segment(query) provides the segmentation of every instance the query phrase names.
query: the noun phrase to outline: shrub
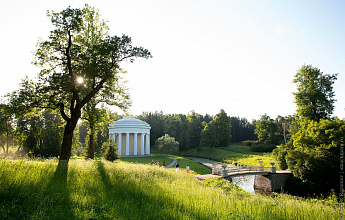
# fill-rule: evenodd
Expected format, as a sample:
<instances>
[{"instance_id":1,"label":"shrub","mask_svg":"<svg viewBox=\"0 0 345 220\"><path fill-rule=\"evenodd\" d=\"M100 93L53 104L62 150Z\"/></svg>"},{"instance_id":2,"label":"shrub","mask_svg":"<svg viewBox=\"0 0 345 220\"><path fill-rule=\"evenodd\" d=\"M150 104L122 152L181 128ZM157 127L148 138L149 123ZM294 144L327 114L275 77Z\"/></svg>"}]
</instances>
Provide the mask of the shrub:
<instances>
[{"instance_id":1,"label":"shrub","mask_svg":"<svg viewBox=\"0 0 345 220\"><path fill-rule=\"evenodd\" d=\"M178 151L179 149L179 142L175 141L175 138L173 137L171 137L167 134L164 135L166 136L163 136L157 139L155 143L157 147L158 150L167 153L173 153Z\"/></svg>"},{"instance_id":2,"label":"shrub","mask_svg":"<svg viewBox=\"0 0 345 220\"><path fill-rule=\"evenodd\" d=\"M271 144L255 143L250 146L250 150L253 152L272 152L276 147L276 145L272 144Z\"/></svg>"},{"instance_id":3,"label":"shrub","mask_svg":"<svg viewBox=\"0 0 345 220\"><path fill-rule=\"evenodd\" d=\"M214 178L207 178L203 180L203 183L207 186L213 187L217 187L223 189L227 191L237 190L238 191L244 191L241 188L227 180L222 178L216 177Z\"/></svg>"},{"instance_id":4,"label":"shrub","mask_svg":"<svg viewBox=\"0 0 345 220\"><path fill-rule=\"evenodd\" d=\"M280 145L272 151L272 155L273 155L276 161L279 168L279 169L284 170L286 170L288 168L286 160L287 150L287 148L283 146L285 145Z\"/></svg>"},{"instance_id":5,"label":"shrub","mask_svg":"<svg viewBox=\"0 0 345 220\"><path fill-rule=\"evenodd\" d=\"M103 156L106 160L114 162L112 161L114 161L120 158L119 153L118 155L116 144L115 145L114 140L109 140L111 141L104 142L102 146Z\"/></svg>"}]
</instances>

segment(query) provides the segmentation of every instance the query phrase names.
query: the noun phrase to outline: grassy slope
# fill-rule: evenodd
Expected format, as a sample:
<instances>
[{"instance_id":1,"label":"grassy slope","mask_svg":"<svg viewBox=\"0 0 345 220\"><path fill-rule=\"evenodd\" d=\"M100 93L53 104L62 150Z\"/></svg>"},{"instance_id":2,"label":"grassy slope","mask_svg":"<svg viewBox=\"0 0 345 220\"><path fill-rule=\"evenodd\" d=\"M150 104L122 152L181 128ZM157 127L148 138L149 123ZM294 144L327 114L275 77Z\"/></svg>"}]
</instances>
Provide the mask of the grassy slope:
<instances>
[{"instance_id":1,"label":"grassy slope","mask_svg":"<svg viewBox=\"0 0 345 220\"><path fill-rule=\"evenodd\" d=\"M238 219L341 219L339 206L324 205L321 201L309 202L295 199L286 195L279 195L274 198L254 195L244 192L234 191L228 192L218 188L206 187L192 176L182 172L176 173L169 169L163 169L155 166L118 162L112 163L101 160L94 161L72 160L68 164L64 163L58 164L57 160L34 161L6 160L0 160L0 219L227 219L231 218Z\"/></svg>"},{"instance_id":2,"label":"grassy slope","mask_svg":"<svg viewBox=\"0 0 345 220\"><path fill-rule=\"evenodd\" d=\"M251 152L249 148L244 146L240 143L232 143L230 146L221 148L201 148L201 150L193 149L182 153L185 156L189 156L205 158L223 162L236 165L246 165L255 166L259 165L258 161L264 161L264 166L270 167L270 162L276 162L271 153L265 153Z\"/></svg>"}]
</instances>

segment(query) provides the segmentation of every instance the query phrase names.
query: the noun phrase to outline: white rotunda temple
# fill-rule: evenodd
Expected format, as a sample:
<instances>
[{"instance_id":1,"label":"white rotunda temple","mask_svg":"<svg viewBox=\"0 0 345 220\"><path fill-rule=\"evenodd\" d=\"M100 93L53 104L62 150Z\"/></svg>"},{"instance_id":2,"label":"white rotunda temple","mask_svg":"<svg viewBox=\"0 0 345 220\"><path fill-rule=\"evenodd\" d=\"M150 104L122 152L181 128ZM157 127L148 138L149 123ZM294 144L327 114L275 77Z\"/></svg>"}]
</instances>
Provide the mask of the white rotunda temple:
<instances>
[{"instance_id":1,"label":"white rotunda temple","mask_svg":"<svg viewBox=\"0 0 345 220\"><path fill-rule=\"evenodd\" d=\"M129 118L125 118L114 122L109 126L109 138L115 140L113 141L117 144L119 155L124 156L150 155L150 130L151 128L149 124L133 117Z\"/></svg>"}]
</instances>

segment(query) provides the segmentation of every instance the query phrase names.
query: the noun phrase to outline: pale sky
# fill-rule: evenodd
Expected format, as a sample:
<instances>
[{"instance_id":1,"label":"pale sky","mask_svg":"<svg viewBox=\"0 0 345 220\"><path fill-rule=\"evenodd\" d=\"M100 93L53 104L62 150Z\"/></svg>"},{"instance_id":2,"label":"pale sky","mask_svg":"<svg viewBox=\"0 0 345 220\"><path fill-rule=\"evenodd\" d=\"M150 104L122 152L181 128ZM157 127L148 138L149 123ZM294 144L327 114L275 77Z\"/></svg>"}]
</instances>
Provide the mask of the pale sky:
<instances>
[{"instance_id":1,"label":"pale sky","mask_svg":"<svg viewBox=\"0 0 345 220\"><path fill-rule=\"evenodd\" d=\"M53 28L46 14L47 10L61 11L67 7L82 7L86 2L99 10L102 18L109 21L110 35L119 35L123 33L132 37L133 45L146 47L153 54L153 59L138 59L132 63L122 63L122 68L128 71L126 75L133 105L130 110L131 115L138 115L145 111L162 111L166 113L181 113L186 114L192 110L201 114L216 115L222 108L230 116L246 117L248 120L255 119L266 113L272 118L294 114L296 109L292 93L296 89L292 81L297 70L304 64L311 64L327 74L339 73L334 88L336 101L334 115L345 119L345 1L301 0L263 0L259 1L231 0L108 0L87 1L15 0L0 0L0 76L0 95L16 90L23 76L35 77L39 70L30 63L34 60L32 53L38 40L47 38Z\"/></svg>"}]
</instances>

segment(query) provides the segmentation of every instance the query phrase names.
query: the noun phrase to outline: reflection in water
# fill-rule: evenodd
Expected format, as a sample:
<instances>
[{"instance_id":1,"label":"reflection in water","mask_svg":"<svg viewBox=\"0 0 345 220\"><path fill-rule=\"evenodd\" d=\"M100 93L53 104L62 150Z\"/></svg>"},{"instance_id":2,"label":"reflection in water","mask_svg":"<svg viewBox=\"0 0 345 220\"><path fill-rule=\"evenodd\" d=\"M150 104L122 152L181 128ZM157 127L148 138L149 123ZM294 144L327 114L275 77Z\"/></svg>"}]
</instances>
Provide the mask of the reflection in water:
<instances>
[{"instance_id":1,"label":"reflection in water","mask_svg":"<svg viewBox=\"0 0 345 220\"><path fill-rule=\"evenodd\" d=\"M244 176L234 177L232 178L232 182L241 188L246 191L254 194L254 181L255 175L247 175L249 176Z\"/></svg>"}]
</instances>

